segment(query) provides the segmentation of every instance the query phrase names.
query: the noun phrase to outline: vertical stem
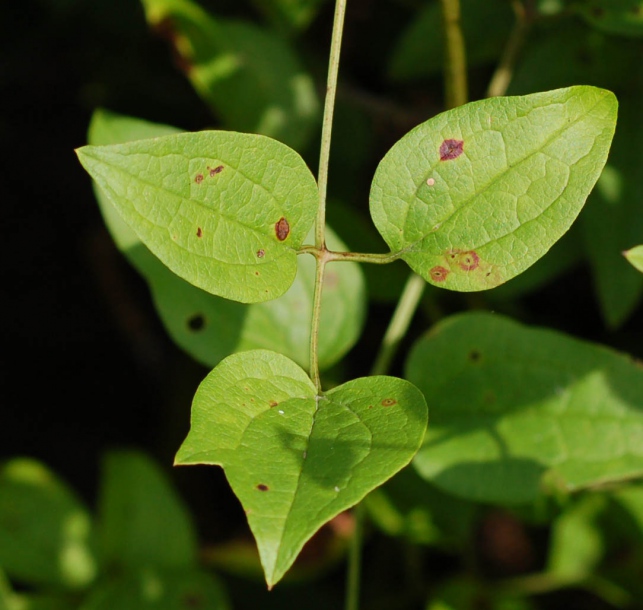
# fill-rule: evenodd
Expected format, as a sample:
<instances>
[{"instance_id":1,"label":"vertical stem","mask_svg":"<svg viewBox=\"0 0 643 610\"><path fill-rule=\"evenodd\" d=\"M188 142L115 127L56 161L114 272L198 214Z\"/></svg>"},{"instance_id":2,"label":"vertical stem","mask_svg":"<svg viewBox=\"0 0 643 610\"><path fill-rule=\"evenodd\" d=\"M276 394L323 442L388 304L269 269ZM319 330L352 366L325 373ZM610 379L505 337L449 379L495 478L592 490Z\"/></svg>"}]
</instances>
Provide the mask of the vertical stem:
<instances>
[{"instance_id":1,"label":"vertical stem","mask_svg":"<svg viewBox=\"0 0 643 610\"><path fill-rule=\"evenodd\" d=\"M361 552L364 505L361 503L354 508L354 530L351 541L349 553L348 577L345 610L358 610L359 606L360 579L361 571Z\"/></svg>"},{"instance_id":2,"label":"vertical stem","mask_svg":"<svg viewBox=\"0 0 643 610\"><path fill-rule=\"evenodd\" d=\"M516 20L498 65L489 84L486 95L488 97L493 97L505 95L513 74L514 68L527 36L529 30L533 21L533 10L528 7L527 8L518 0L513 0L513 7Z\"/></svg>"},{"instance_id":3,"label":"vertical stem","mask_svg":"<svg viewBox=\"0 0 643 610\"><path fill-rule=\"evenodd\" d=\"M318 179L319 201L315 226L315 246L321 253L317 258L311 329L310 350L310 376L319 394L321 390L318 356L318 340L321 306L321 302L325 265L327 261L326 254L325 233L326 198L333 115L334 111L343 27L347 0L337 0L335 9L329 61L329 68L323 118Z\"/></svg>"},{"instance_id":4,"label":"vertical stem","mask_svg":"<svg viewBox=\"0 0 643 610\"><path fill-rule=\"evenodd\" d=\"M342 34L347 0L337 0L335 10L331 43L326 93L323 118L318 179L319 197L319 205L317 213L315 232L315 244L318 249L323 249L325 245L325 236L324 231L325 225L326 197L332 126L336 94Z\"/></svg>"},{"instance_id":5,"label":"vertical stem","mask_svg":"<svg viewBox=\"0 0 643 610\"><path fill-rule=\"evenodd\" d=\"M371 372L372 375L381 375L386 373L401 341L406 333L416 309L419 303L426 284L423 278L413 272L407 282L385 334L374 365Z\"/></svg>"},{"instance_id":6,"label":"vertical stem","mask_svg":"<svg viewBox=\"0 0 643 610\"><path fill-rule=\"evenodd\" d=\"M465 45L460 22L460 0L441 0L444 31L444 38L446 47L444 72L446 97L445 102L446 108L450 109L465 104L468 100L468 94Z\"/></svg>"}]
</instances>

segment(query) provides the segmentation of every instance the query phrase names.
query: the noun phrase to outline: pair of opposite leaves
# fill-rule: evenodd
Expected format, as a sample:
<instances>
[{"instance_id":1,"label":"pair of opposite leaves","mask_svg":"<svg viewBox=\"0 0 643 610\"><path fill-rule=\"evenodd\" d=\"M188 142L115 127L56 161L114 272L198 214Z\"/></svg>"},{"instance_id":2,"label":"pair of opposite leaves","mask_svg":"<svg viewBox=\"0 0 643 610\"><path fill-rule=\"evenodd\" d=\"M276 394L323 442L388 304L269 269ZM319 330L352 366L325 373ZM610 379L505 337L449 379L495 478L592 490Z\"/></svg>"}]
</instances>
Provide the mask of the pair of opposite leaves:
<instances>
[{"instance_id":1,"label":"pair of opposite leaves","mask_svg":"<svg viewBox=\"0 0 643 610\"><path fill-rule=\"evenodd\" d=\"M574 221L604 166L615 128L617 103L613 93L592 87L581 86L531 95L483 100L440 114L415 128L394 145L377 168L369 199L373 221L393 253L429 282L452 290L469 291L493 288L523 271L546 253ZM270 587L290 568L304 543L329 519L351 506L410 462L423 440L427 423L427 407L423 395L409 382L389 377L360 378L319 395L303 369L279 354L259 350L232 355L218 365L201 384L194 399L191 431L176 457L177 464L215 464L223 466L234 491L246 510ZM319 197L316 182L302 158L289 147L263 136L219 131L206 131L77 150L82 164L147 247L183 279L213 294L244 302L261 302L281 296L295 280L297 254L314 221Z\"/></svg>"}]
</instances>

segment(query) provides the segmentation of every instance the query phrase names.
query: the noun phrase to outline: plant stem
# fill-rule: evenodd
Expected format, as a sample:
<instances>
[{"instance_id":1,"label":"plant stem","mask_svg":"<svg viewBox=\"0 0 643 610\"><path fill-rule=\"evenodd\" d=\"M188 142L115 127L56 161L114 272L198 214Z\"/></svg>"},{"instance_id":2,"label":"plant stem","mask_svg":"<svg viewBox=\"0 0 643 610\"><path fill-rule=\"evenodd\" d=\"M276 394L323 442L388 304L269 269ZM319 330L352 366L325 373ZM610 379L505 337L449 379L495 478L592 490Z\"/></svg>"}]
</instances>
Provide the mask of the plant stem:
<instances>
[{"instance_id":1,"label":"plant stem","mask_svg":"<svg viewBox=\"0 0 643 610\"><path fill-rule=\"evenodd\" d=\"M374 254L370 253L340 252L325 250L320 250L315 247L317 246L305 245L299 249L298 254L311 254L317 258L324 258L327 262L331 261L382 264L387 264L393 262L399 258L401 253Z\"/></svg>"},{"instance_id":2,"label":"plant stem","mask_svg":"<svg viewBox=\"0 0 643 610\"><path fill-rule=\"evenodd\" d=\"M337 0L335 10L331 43L327 88L324 109L322 131L318 180L319 200L315 228L315 245L320 254L317 258L311 327L310 352L310 375L319 395L321 391L318 356L318 341L321 307L321 302L325 265L328 259L324 254L327 253L325 243L325 221L327 182L333 118L341 44L346 5L346 0Z\"/></svg>"},{"instance_id":3,"label":"plant stem","mask_svg":"<svg viewBox=\"0 0 643 610\"><path fill-rule=\"evenodd\" d=\"M359 503L354 510L354 529L349 550L349 555L347 587L345 610L358 610L359 606L360 579L361 571L361 553L362 535L364 516L364 503Z\"/></svg>"},{"instance_id":4,"label":"plant stem","mask_svg":"<svg viewBox=\"0 0 643 610\"><path fill-rule=\"evenodd\" d=\"M444 37L446 48L446 57L444 69L445 79L445 106L449 109L465 104L468 100L468 94L465 45L460 22L460 0L441 0L444 31Z\"/></svg>"},{"instance_id":5,"label":"plant stem","mask_svg":"<svg viewBox=\"0 0 643 610\"><path fill-rule=\"evenodd\" d=\"M327 186L332 127L340 56L341 43L346 5L346 0L336 0L329 63L329 67L323 117L318 178L319 200L319 206L317 212L315 232L315 244L318 249L323 249L325 245L325 219Z\"/></svg>"},{"instance_id":6,"label":"plant stem","mask_svg":"<svg viewBox=\"0 0 643 610\"><path fill-rule=\"evenodd\" d=\"M514 0L512 2L515 14L515 23L506 45L499 63L491 79L486 95L488 97L493 97L505 95L511 80L517 59L526 39L529 30L533 21L532 12L525 7L519 0Z\"/></svg>"}]
</instances>

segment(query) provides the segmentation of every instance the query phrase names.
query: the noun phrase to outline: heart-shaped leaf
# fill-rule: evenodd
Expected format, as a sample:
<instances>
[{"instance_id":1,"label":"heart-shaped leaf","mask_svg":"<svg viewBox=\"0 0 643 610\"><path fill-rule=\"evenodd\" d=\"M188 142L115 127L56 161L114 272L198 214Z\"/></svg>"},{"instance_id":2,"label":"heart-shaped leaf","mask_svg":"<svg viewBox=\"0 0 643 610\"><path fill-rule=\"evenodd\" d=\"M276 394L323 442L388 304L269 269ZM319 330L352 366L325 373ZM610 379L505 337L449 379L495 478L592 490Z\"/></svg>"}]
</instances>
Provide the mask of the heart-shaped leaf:
<instances>
[{"instance_id":1,"label":"heart-shaped leaf","mask_svg":"<svg viewBox=\"0 0 643 610\"><path fill-rule=\"evenodd\" d=\"M371 214L378 229L393 252L398 254L422 277L435 285L454 290L473 291L492 288L519 274L541 257L568 229L580 211L606 160L616 123L617 105L615 96L607 90L583 86L518 97L493 98L471 103L441 114L418 126L393 146L377 168L371 191Z\"/></svg>"},{"instance_id":2,"label":"heart-shaped leaf","mask_svg":"<svg viewBox=\"0 0 643 610\"><path fill-rule=\"evenodd\" d=\"M232 488L245 509L250 527L256 539L267 583L272 587L291 566L305 542L327 521L358 502L370 491L384 482L409 462L422 442L427 424L427 407L422 395L411 383L392 377L375 377L353 380L319 396L305 372L286 357L263 349L231 355L220 363L201 384L194 399L190 433L176 456L176 464L213 464L223 466Z\"/></svg>"},{"instance_id":3,"label":"heart-shaped leaf","mask_svg":"<svg viewBox=\"0 0 643 610\"><path fill-rule=\"evenodd\" d=\"M414 463L421 476L448 491L470 500L503 504L530 503L551 490L573 491L643 476L643 370L625 355L548 330L525 327L501 316L483 313L455 316L442 322L414 346L407 364L406 377L421 389L432 407L432 424Z\"/></svg>"},{"instance_id":4,"label":"heart-shaped leaf","mask_svg":"<svg viewBox=\"0 0 643 610\"><path fill-rule=\"evenodd\" d=\"M175 273L196 286L210 293L241 302L260 302L276 298L290 288L297 270L297 252L313 223L318 197L316 182L302 158L292 149L268 137L232 132L205 131L196 133L185 133L108 146L85 146L77 150L81 162L125 220L154 254Z\"/></svg>"}]
</instances>

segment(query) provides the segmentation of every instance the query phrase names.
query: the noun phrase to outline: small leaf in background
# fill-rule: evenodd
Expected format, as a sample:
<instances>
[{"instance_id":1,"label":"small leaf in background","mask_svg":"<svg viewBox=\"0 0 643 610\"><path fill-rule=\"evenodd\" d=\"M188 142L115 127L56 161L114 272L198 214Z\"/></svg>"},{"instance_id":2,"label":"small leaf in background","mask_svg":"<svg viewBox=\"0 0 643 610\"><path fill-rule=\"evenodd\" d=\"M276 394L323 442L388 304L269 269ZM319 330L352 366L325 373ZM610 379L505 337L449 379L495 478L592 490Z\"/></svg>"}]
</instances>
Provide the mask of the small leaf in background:
<instances>
[{"instance_id":1,"label":"small leaf in background","mask_svg":"<svg viewBox=\"0 0 643 610\"><path fill-rule=\"evenodd\" d=\"M89 514L72 491L52 473L35 460L17 458L4 463L0 469L0 567L10 577L32 585L44 585L67 589L81 589L87 587L96 576L97 566L92 543L92 524Z\"/></svg>"},{"instance_id":2,"label":"small leaf in background","mask_svg":"<svg viewBox=\"0 0 643 610\"><path fill-rule=\"evenodd\" d=\"M248 306L211 295L191 285L172 272L144 246L134 232L122 219L100 188L96 187L95 192L106 226L118 247L149 284L157 311L172 339L196 360L211 367L233 352L250 349L265 348L280 352L304 367L308 367L310 325L314 284L315 262L311 256L299 256L297 260L298 270L293 284L284 295L272 301ZM362 266L354 263L342 263L327 267L326 282L322 297L321 329L318 353L320 369L325 369L340 359L357 341L363 326L366 304L366 298ZM179 132L175 128L113 113L99 109L93 115L87 139L91 145L116 144L140 138L155 137ZM348 248L327 225L327 245L334 250L343 251ZM306 241L313 241L310 232ZM355 226L349 222L344 226Z\"/></svg>"},{"instance_id":3,"label":"small leaf in background","mask_svg":"<svg viewBox=\"0 0 643 610\"><path fill-rule=\"evenodd\" d=\"M149 24L161 35L169 40L183 68L196 90L222 120L226 128L237 131L258 133L275 138L297 149L303 149L317 129L320 117L319 103L312 78L304 70L297 56L289 44L276 34L248 22L217 19L189 0L142 0Z\"/></svg>"},{"instance_id":4,"label":"small leaf in background","mask_svg":"<svg viewBox=\"0 0 643 610\"><path fill-rule=\"evenodd\" d=\"M622 253L625 257L638 271L643 272L643 245L639 245L625 251Z\"/></svg>"},{"instance_id":5,"label":"small leaf in background","mask_svg":"<svg viewBox=\"0 0 643 610\"><path fill-rule=\"evenodd\" d=\"M528 599L522 595L504 592L500 589L494 592L492 587L486 587L476 580L464 577L457 577L448 581L434 592L426 606L426 610L460 610L478 608L487 608L491 610L530 610L534 607Z\"/></svg>"},{"instance_id":6,"label":"small leaf in background","mask_svg":"<svg viewBox=\"0 0 643 610\"><path fill-rule=\"evenodd\" d=\"M80 610L140 610L144 608L151 610L186 610L194 608L201 610L229 610L231 607L222 588L212 575L200 571L162 570L149 568L141 570L133 570L125 576L101 585L94 590L86 601L81 605Z\"/></svg>"},{"instance_id":7,"label":"small leaf in background","mask_svg":"<svg viewBox=\"0 0 643 610\"><path fill-rule=\"evenodd\" d=\"M143 453L131 451L112 451L104 457L99 510L99 529L103 561L110 567L118 566L127 570L148 566L171 569L186 569L195 565L197 552L196 536L189 512L158 466Z\"/></svg>"},{"instance_id":8,"label":"small leaf in background","mask_svg":"<svg viewBox=\"0 0 643 610\"><path fill-rule=\"evenodd\" d=\"M191 429L176 457L176 464L209 464L223 466L233 491L244 507L250 527L256 538L267 584L271 587L278 582L293 563L305 542L326 522L357 503L370 491L384 482L410 461L420 445L426 429L427 407L423 397L411 383L391 377L372 377L353 380L319 396L306 373L293 362L277 353L257 350L232 355L219 364L200 385L193 403Z\"/></svg>"},{"instance_id":9,"label":"small leaf in background","mask_svg":"<svg viewBox=\"0 0 643 610\"><path fill-rule=\"evenodd\" d=\"M615 127L617 107L616 97L608 91L591 87L579 86L520 97L498 97L468 104L441 114L418 126L393 146L377 168L371 191L371 213L376 226L393 252L399 254L415 272L434 285L452 290L474 291L492 288L516 276L534 263L569 229L598 178L606 160Z\"/></svg>"},{"instance_id":10,"label":"small leaf in background","mask_svg":"<svg viewBox=\"0 0 643 610\"><path fill-rule=\"evenodd\" d=\"M554 520L551 530L547 571L554 574L561 579L580 580L589 576L594 573L604 553L603 538L601 532L601 526L598 519L605 508L607 503L607 497L593 493L585 495L573 500L563 513Z\"/></svg>"},{"instance_id":11,"label":"small leaf in background","mask_svg":"<svg viewBox=\"0 0 643 610\"><path fill-rule=\"evenodd\" d=\"M548 330L529 328L497 315L477 313L455 316L442 322L414 346L407 363L406 375L424 394L431 407L432 425L413 463L422 477L449 492L474 501L508 505L532 502L554 488L566 492L643 476L643 370L625 355Z\"/></svg>"},{"instance_id":12,"label":"small leaf in background","mask_svg":"<svg viewBox=\"0 0 643 610\"><path fill-rule=\"evenodd\" d=\"M297 271L297 252L313 223L318 197L316 182L302 158L293 150L275 140L257 135L218 131L204 131L195 133L185 133L107 146L85 146L77 150L81 162L106 196L149 249L173 271L191 283L213 294L242 302L259 302L277 298L291 286Z\"/></svg>"},{"instance_id":13,"label":"small leaf in background","mask_svg":"<svg viewBox=\"0 0 643 610\"><path fill-rule=\"evenodd\" d=\"M397 42L390 57L388 71L391 79L395 81L409 81L441 73L444 63L444 41L442 12L440 1L425 3L412 18L409 25ZM514 21L514 16L510 3L504 0L461 0L461 20L466 49L467 64L471 67L492 63L498 59L505 45Z\"/></svg>"},{"instance_id":14,"label":"small leaf in background","mask_svg":"<svg viewBox=\"0 0 643 610\"><path fill-rule=\"evenodd\" d=\"M420 478L415 469L410 467L404 469L379 488L370 493L364 501L371 520L390 536L403 536L412 543L441 546L449 552L459 547L463 548L472 533L473 520L476 513L476 506L457 497L446 493Z\"/></svg>"},{"instance_id":15,"label":"small leaf in background","mask_svg":"<svg viewBox=\"0 0 643 610\"><path fill-rule=\"evenodd\" d=\"M271 22L280 30L287 32L298 32L306 29L313 20L326 0L253 0L258 10L262 11Z\"/></svg>"},{"instance_id":16,"label":"small leaf in background","mask_svg":"<svg viewBox=\"0 0 643 610\"><path fill-rule=\"evenodd\" d=\"M596 28L607 32L626 36L637 37L643 36L643 1L639 0L575 0L572 4L573 8L585 18L589 24Z\"/></svg>"}]
</instances>

